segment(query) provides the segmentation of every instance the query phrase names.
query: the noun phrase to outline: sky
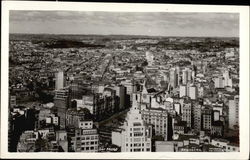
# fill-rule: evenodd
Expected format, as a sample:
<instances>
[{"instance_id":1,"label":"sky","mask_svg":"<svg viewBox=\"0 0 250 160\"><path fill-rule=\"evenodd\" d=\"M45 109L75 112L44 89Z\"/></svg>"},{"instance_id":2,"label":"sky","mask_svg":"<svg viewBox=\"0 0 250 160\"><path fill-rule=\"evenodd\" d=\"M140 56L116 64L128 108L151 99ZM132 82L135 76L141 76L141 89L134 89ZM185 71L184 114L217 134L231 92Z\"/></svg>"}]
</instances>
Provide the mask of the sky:
<instances>
[{"instance_id":1,"label":"sky","mask_svg":"<svg viewBox=\"0 0 250 160\"><path fill-rule=\"evenodd\" d=\"M184 12L180 13L166 12L106 12L72 11L10 11L10 19L9 28L10 33L21 33L44 34L80 34L123 35L138 35L161 36L173 36L210 37L239 37L239 14L235 13L194 13L190 12L186 13Z\"/></svg>"}]
</instances>

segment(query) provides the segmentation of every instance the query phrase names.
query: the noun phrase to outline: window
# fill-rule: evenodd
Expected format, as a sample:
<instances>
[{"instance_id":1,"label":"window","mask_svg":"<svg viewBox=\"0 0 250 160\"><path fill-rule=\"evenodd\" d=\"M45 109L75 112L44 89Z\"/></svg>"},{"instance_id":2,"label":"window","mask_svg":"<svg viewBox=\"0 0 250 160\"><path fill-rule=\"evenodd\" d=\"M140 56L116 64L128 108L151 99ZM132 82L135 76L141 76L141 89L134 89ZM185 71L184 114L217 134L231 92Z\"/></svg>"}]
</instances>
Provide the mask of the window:
<instances>
[{"instance_id":1,"label":"window","mask_svg":"<svg viewBox=\"0 0 250 160\"><path fill-rule=\"evenodd\" d=\"M134 152L140 152L142 150L140 149L134 149Z\"/></svg>"},{"instance_id":2,"label":"window","mask_svg":"<svg viewBox=\"0 0 250 160\"><path fill-rule=\"evenodd\" d=\"M150 151L150 148L147 148L146 151Z\"/></svg>"},{"instance_id":3,"label":"window","mask_svg":"<svg viewBox=\"0 0 250 160\"><path fill-rule=\"evenodd\" d=\"M89 147L86 147L86 150L89 150Z\"/></svg>"},{"instance_id":4,"label":"window","mask_svg":"<svg viewBox=\"0 0 250 160\"><path fill-rule=\"evenodd\" d=\"M85 142L82 142L82 145L85 145Z\"/></svg>"},{"instance_id":5,"label":"window","mask_svg":"<svg viewBox=\"0 0 250 160\"><path fill-rule=\"evenodd\" d=\"M91 150L94 150L94 147L90 147Z\"/></svg>"},{"instance_id":6,"label":"window","mask_svg":"<svg viewBox=\"0 0 250 160\"><path fill-rule=\"evenodd\" d=\"M90 144L93 145L94 143L92 140Z\"/></svg>"}]
</instances>

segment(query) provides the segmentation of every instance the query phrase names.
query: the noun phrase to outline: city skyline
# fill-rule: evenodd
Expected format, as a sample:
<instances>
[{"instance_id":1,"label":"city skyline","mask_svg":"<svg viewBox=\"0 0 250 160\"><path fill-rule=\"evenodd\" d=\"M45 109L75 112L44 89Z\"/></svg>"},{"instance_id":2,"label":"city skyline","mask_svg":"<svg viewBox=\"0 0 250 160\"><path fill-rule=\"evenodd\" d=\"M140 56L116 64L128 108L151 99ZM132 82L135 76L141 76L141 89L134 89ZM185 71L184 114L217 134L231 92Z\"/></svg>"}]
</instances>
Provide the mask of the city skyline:
<instances>
[{"instance_id":1,"label":"city skyline","mask_svg":"<svg viewBox=\"0 0 250 160\"><path fill-rule=\"evenodd\" d=\"M195 35L197 37L239 37L239 14L231 13L194 13L154 12L95 12L73 11L10 11L10 24L9 28L11 33L38 34L79 34L102 35L134 35L157 36L182 36L191 37Z\"/></svg>"}]
</instances>

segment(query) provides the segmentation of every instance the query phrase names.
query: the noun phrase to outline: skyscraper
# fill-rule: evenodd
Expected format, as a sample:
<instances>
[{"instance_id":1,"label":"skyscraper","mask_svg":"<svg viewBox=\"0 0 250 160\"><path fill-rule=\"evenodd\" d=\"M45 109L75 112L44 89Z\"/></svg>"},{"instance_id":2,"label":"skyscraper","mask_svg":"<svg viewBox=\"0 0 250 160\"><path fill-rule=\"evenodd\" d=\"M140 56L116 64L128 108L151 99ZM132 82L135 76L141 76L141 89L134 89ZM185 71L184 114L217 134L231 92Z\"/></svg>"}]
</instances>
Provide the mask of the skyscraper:
<instances>
[{"instance_id":1,"label":"skyscraper","mask_svg":"<svg viewBox=\"0 0 250 160\"><path fill-rule=\"evenodd\" d=\"M189 94L188 94L191 99L193 100L197 99L198 91L197 92L197 87L195 86L189 86Z\"/></svg>"},{"instance_id":2,"label":"skyscraper","mask_svg":"<svg viewBox=\"0 0 250 160\"><path fill-rule=\"evenodd\" d=\"M170 85L174 88L178 87L177 86L177 73L175 68L171 68L170 71Z\"/></svg>"},{"instance_id":3,"label":"skyscraper","mask_svg":"<svg viewBox=\"0 0 250 160\"><path fill-rule=\"evenodd\" d=\"M179 96L180 98L186 96L187 96L187 86L185 85L181 85L179 91Z\"/></svg>"},{"instance_id":4,"label":"skyscraper","mask_svg":"<svg viewBox=\"0 0 250 160\"><path fill-rule=\"evenodd\" d=\"M194 129L197 133L198 132L201 130L201 112L202 106L198 104L195 104L194 107Z\"/></svg>"},{"instance_id":5,"label":"skyscraper","mask_svg":"<svg viewBox=\"0 0 250 160\"><path fill-rule=\"evenodd\" d=\"M188 71L186 67L182 72L182 84L185 84L183 85L187 84L188 80Z\"/></svg>"},{"instance_id":6,"label":"skyscraper","mask_svg":"<svg viewBox=\"0 0 250 160\"><path fill-rule=\"evenodd\" d=\"M152 132L152 128L147 125L146 124L143 120L142 118L142 114L141 114L136 101L137 100L133 99L133 105L128 113L124 124L122 127L123 129L121 133L113 132L112 131L112 141L117 142L117 140L113 140L114 139L120 139L121 143L121 151L124 152L151 152L151 142Z\"/></svg>"},{"instance_id":7,"label":"skyscraper","mask_svg":"<svg viewBox=\"0 0 250 160\"><path fill-rule=\"evenodd\" d=\"M61 90L56 90L55 96L54 98L54 102L57 114L58 114L60 121L60 126L62 129L65 128L66 120L66 111L68 107L69 103L69 94L68 90L64 89L59 89Z\"/></svg>"},{"instance_id":8,"label":"skyscraper","mask_svg":"<svg viewBox=\"0 0 250 160\"><path fill-rule=\"evenodd\" d=\"M127 92L126 87L121 85L120 87L119 85L119 95L120 99L119 103L120 101L119 106L119 110L120 110L124 109L127 105L126 104L126 98Z\"/></svg>"},{"instance_id":9,"label":"skyscraper","mask_svg":"<svg viewBox=\"0 0 250 160\"><path fill-rule=\"evenodd\" d=\"M187 127L191 128L192 126L192 108L191 101L184 101L182 109L182 121L186 121L187 123Z\"/></svg>"},{"instance_id":10,"label":"skyscraper","mask_svg":"<svg viewBox=\"0 0 250 160\"><path fill-rule=\"evenodd\" d=\"M55 74L56 79L55 90L58 90L63 89L64 85L64 72L62 71L60 71Z\"/></svg>"},{"instance_id":11,"label":"skyscraper","mask_svg":"<svg viewBox=\"0 0 250 160\"><path fill-rule=\"evenodd\" d=\"M228 110L229 117L228 115L229 119L229 127L230 129L234 129L236 127L234 126L239 126L239 96L237 95L233 97L235 98L230 100L229 101L229 112Z\"/></svg>"}]
</instances>

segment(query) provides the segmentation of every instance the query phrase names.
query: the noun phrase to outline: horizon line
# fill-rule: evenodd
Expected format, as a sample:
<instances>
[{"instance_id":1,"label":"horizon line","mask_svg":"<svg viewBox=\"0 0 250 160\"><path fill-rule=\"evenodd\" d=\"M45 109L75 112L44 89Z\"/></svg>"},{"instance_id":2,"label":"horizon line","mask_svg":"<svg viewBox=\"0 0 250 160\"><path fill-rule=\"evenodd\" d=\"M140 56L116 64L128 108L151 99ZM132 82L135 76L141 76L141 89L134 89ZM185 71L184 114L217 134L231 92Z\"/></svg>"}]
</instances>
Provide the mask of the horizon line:
<instances>
[{"instance_id":1,"label":"horizon line","mask_svg":"<svg viewBox=\"0 0 250 160\"><path fill-rule=\"evenodd\" d=\"M238 36L189 36L173 35L165 35L167 36L159 35L142 35L138 34L140 35L126 34L83 34L67 33L9 33L9 35L12 34L19 34L36 35L65 35L82 36L139 36L144 37L142 36L147 37L170 37L168 38L175 37L188 37L193 38L191 37L200 38L205 38L209 37L210 39L210 37L215 38L241 38Z\"/></svg>"}]
</instances>

